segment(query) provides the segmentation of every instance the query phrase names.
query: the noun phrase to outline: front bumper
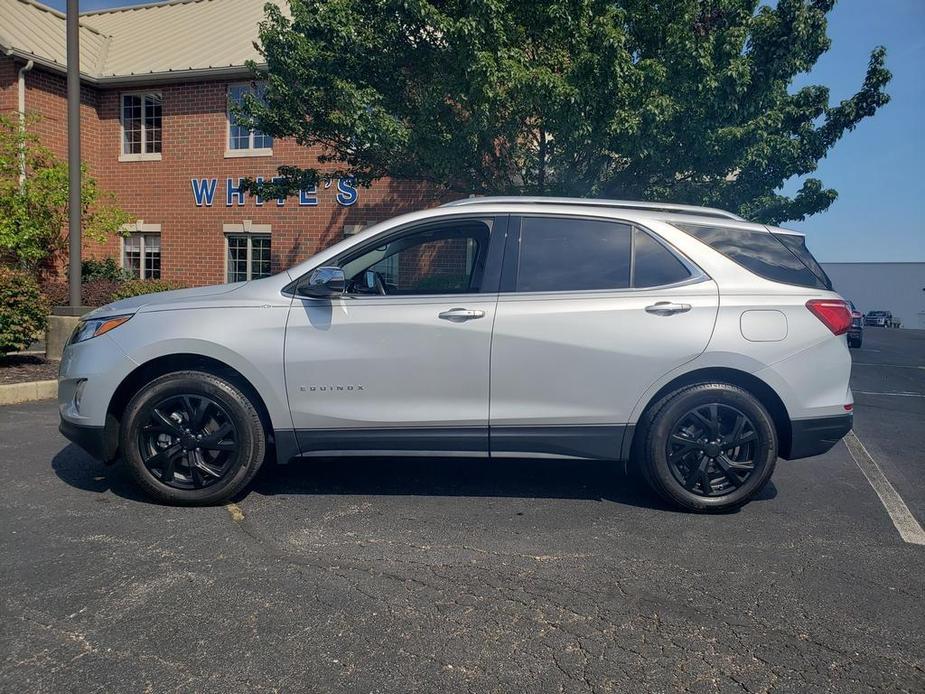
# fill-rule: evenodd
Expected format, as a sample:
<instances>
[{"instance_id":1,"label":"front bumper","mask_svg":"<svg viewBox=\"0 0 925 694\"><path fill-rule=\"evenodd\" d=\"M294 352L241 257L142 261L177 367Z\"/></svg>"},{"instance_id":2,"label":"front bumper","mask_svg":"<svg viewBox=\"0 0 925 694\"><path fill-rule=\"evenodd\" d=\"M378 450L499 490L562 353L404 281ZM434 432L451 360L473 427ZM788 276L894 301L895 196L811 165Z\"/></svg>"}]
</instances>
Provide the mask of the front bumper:
<instances>
[{"instance_id":1,"label":"front bumper","mask_svg":"<svg viewBox=\"0 0 925 694\"><path fill-rule=\"evenodd\" d=\"M828 451L853 428L853 413L847 413L843 415L797 420L791 420L791 439L789 448L783 452L782 457L789 460L799 459L822 454Z\"/></svg>"},{"instance_id":2,"label":"front bumper","mask_svg":"<svg viewBox=\"0 0 925 694\"><path fill-rule=\"evenodd\" d=\"M109 460L110 454L107 450L105 427L82 425L74 424L61 417L58 430L68 439L79 446L96 459L103 461Z\"/></svg>"}]
</instances>

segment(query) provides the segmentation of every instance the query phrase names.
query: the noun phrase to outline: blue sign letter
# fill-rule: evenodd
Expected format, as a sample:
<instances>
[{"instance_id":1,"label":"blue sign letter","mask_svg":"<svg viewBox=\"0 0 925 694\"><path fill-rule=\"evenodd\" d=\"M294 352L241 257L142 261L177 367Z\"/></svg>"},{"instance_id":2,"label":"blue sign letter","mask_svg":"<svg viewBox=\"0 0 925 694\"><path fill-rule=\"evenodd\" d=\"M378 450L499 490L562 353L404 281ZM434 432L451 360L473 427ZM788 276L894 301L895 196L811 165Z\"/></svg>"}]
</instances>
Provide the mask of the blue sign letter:
<instances>
[{"instance_id":1,"label":"blue sign letter","mask_svg":"<svg viewBox=\"0 0 925 694\"><path fill-rule=\"evenodd\" d=\"M276 203L278 207L284 206L285 202L285 197L278 197ZM283 179L282 178L282 177L277 176L272 178L272 181L275 183Z\"/></svg>"},{"instance_id":2,"label":"blue sign letter","mask_svg":"<svg viewBox=\"0 0 925 694\"><path fill-rule=\"evenodd\" d=\"M217 182L217 178L207 179L203 179L191 178L191 184L196 205L200 207L204 205L212 207Z\"/></svg>"},{"instance_id":3,"label":"blue sign letter","mask_svg":"<svg viewBox=\"0 0 925 694\"><path fill-rule=\"evenodd\" d=\"M226 207L229 207L233 205L233 201L236 201L238 206L244 205L246 197L246 193L239 188L241 180L240 177L234 185L231 185L235 179L227 178L226 181Z\"/></svg>"},{"instance_id":4,"label":"blue sign letter","mask_svg":"<svg viewBox=\"0 0 925 694\"><path fill-rule=\"evenodd\" d=\"M313 186L307 189L299 191L299 206L317 206L318 202L316 186Z\"/></svg>"},{"instance_id":5,"label":"blue sign letter","mask_svg":"<svg viewBox=\"0 0 925 694\"><path fill-rule=\"evenodd\" d=\"M263 198L259 195L255 195L255 202L256 206L263 206L264 202ZM257 176L255 180L258 184L264 182L264 177Z\"/></svg>"},{"instance_id":6,"label":"blue sign letter","mask_svg":"<svg viewBox=\"0 0 925 694\"><path fill-rule=\"evenodd\" d=\"M346 178L344 179L338 179L336 201L343 206L350 206L357 202L358 194L353 178Z\"/></svg>"}]
</instances>

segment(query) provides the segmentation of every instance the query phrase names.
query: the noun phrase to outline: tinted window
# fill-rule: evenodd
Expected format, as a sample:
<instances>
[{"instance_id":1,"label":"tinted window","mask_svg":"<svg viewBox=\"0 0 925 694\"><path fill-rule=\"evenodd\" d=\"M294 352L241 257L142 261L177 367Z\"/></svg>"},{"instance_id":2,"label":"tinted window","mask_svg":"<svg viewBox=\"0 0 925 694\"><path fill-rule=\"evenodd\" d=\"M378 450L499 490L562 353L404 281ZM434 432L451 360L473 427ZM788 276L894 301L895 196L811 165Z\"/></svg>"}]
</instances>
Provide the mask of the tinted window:
<instances>
[{"instance_id":1,"label":"tinted window","mask_svg":"<svg viewBox=\"0 0 925 694\"><path fill-rule=\"evenodd\" d=\"M827 288L825 284L811 269L772 234L767 232L759 232L738 228L717 227L683 224L675 225L755 274L771 281L816 288Z\"/></svg>"},{"instance_id":2,"label":"tinted window","mask_svg":"<svg viewBox=\"0 0 925 694\"><path fill-rule=\"evenodd\" d=\"M368 248L358 255L346 259L341 263L348 281L347 293L381 294L375 281L376 277L388 295L415 295L478 292L484 269L490 230L488 223L477 221L460 221L448 225L429 226L422 230L405 234L375 248Z\"/></svg>"},{"instance_id":3,"label":"tinted window","mask_svg":"<svg viewBox=\"0 0 925 694\"><path fill-rule=\"evenodd\" d=\"M831 281L823 269L809 251L805 244L805 237L801 235L789 234L774 234L774 236L805 264L820 280L826 288L831 289L832 287Z\"/></svg>"},{"instance_id":4,"label":"tinted window","mask_svg":"<svg viewBox=\"0 0 925 694\"><path fill-rule=\"evenodd\" d=\"M516 289L521 292L544 291L566 291L628 288L630 280L631 228L626 225L601 221L561 218L523 217Z\"/></svg>"},{"instance_id":5,"label":"tinted window","mask_svg":"<svg viewBox=\"0 0 925 694\"><path fill-rule=\"evenodd\" d=\"M634 233L634 245L633 286L639 288L653 287L673 284L687 280L690 276L688 269L668 250L646 232L636 229Z\"/></svg>"}]
</instances>

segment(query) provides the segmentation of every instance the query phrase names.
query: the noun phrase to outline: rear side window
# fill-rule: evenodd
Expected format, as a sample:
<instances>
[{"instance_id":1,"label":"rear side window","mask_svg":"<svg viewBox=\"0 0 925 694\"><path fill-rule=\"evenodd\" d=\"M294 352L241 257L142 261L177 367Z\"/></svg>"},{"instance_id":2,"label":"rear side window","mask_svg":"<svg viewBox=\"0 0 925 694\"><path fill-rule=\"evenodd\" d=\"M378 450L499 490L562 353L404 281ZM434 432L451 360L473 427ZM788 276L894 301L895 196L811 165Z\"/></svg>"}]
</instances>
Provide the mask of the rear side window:
<instances>
[{"instance_id":1,"label":"rear side window","mask_svg":"<svg viewBox=\"0 0 925 694\"><path fill-rule=\"evenodd\" d=\"M809 251L805 244L805 237L801 235L789 234L780 234L771 232L772 234L807 266L817 277L827 289L832 289L832 282L823 269Z\"/></svg>"},{"instance_id":2,"label":"rear side window","mask_svg":"<svg viewBox=\"0 0 925 694\"><path fill-rule=\"evenodd\" d=\"M654 287L674 284L685 281L690 278L691 273L679 259L664 246L647 233L637 228L634 232L633 255L632 286L638 288Z\"/></svg>"},{"instance_id":3,"label":"rear side window","mask_svg":"<svg viewBox=\"0 0 925 694\"><path fill-rule=\"evenodd\" d=\"M757 232L744 229L683 224L674 225L755 274L771 281L800 286L827 289L831 288L824 273L820 277L796 254L776 236L767 232ZM805 254L809 256L809 251L803 246Z\"/></svg>"},{"instance_id":4,"label":"rear side window","mask_svg":"<svg viewBox=\"0 0 925 694\"><path fill-rule=\"evenodd\" d=\"M523 217L516 285L517 292L568 291L614 289L624 289L630 287L631 226L604 221L564 218Z\"/></svg>"}]
</instances>

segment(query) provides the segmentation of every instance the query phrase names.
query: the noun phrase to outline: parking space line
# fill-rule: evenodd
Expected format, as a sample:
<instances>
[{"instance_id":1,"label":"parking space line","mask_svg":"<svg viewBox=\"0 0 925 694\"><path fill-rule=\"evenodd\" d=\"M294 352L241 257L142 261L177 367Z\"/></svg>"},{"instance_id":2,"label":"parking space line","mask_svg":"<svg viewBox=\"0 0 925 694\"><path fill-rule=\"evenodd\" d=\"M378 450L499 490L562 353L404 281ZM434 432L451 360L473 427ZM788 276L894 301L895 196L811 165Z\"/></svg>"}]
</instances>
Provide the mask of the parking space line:
<instances>
[{"instance_id":1,"label":"parking space line","mask_svg":"<svg viewBox=\"0 0 925 694\"><path fill-rule=\"evenodd\" d=\"M860 394L866 395L881 396L913 397L925 398L925 394L923 394L912 392L881 392L859 391L854 391Z\"/></svg>"},{"instance_id":2,"label":"parking space line","mask_svg":"<svg viewBox=\"0 0 925 694\"><path fill-rule=\"evenodd\" d=\"M874 363L860 362L854 361L852 365L859 366L886 367L891 368L905 368L910 369L925 370L925 366L911 365L887 364L880 364Z\"/></svg>"},{"instance_id":3,"label":"parking space line","mask_svg":"<svg viewBox=\"0 0 925 694\"><path fill-rule=\"evenodd\" d=\"M925 545L925 532L875 460L871 456L854 432L849 432L844 439L845 444L850 454L877 494L901 537L907 543Z\"/></svg>"}]
</instances>

